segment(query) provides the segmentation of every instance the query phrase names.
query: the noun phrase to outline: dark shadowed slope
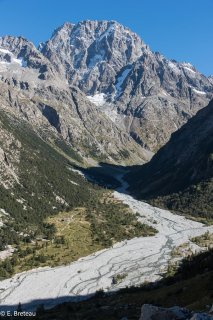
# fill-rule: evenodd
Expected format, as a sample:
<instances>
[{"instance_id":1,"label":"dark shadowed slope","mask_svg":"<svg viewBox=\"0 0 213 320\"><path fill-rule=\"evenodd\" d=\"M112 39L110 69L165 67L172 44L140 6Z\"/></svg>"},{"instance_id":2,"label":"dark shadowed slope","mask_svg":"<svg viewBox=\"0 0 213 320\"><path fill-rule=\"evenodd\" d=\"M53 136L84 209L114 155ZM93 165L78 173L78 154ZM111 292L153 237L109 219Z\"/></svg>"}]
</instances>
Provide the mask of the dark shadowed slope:
<instances>
[{"instance_id":1,"label":"dark shadowed slope","mask_svg":"<svg viewBox=\"0 0 213 320\"><path fill-rule=\"evenodd\" d=\"M208 106L200 111L179 130L173 134L170 140L153 158L149 163L136 170L136 173L131 173L128 178L131 184L131 189L139 198L148 200L157 205L161 205L170 209L197 216L212 217L213 199L212 193L213 189L213 101L211 101Z\"/></svg>"}]
</instances>

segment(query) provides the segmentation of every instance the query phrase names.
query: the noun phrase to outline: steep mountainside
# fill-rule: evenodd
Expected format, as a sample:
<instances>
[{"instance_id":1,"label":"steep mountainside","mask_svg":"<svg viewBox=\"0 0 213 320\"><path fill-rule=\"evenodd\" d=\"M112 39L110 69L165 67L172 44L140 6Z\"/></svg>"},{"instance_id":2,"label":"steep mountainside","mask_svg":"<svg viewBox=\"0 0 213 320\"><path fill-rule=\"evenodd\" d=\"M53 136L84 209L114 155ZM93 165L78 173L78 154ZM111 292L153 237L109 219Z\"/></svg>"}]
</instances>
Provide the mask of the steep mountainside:
<instances>
[{"instance_id":1,"label":"steep mountainside","mask_svg":"<svg viewBox=\"0 0 213 320\"><path fill-rule=\"evenodd\" d=\"M40 50L50 61L61 75L72 85L77 86L115 122L140 144L154 152L168 140L172 132L176 131L182 125L201 108L207 105L213 94L213 85L211 80L200 73L189 63L179 63L173 60L168 60L159 53L152 52L148 46L144 44L140 37L115 21L83 21L76 24L66 23L55 31L49 41L40 45Z\"/></svg>"},{"instance_id":2,"label":"steep mountainside","mask_svg":"<svg viewBox=\"0 0 213 320\"><path fill-rule=\"evenodd\" d=\"M35 48L33 44L22 38L6 37L0 39L0 79L1 87L0 92L1 108L4 106L10 112L14 110L20 117L25 119L38 129L54 132L68 142L77 151L81 153L85 157L93 157L100 160L117 161L136 162L140 159L148 160L150 154L142 149L125 131L120 128L91 102L87 98L77 87L70 86L64 78L57 72L52 64Z\"/></svg>"},{"instance_id":3,"label":"steep mountainside","mask_svg":"<svg viewBox=\"0 0 213 320\"><path fill-rule=\"evenodd\" d=\"M149 151L154 152L162 146L170 137L171 133L179 128L200 109L206 105L213 95L213 84L211 79L201 74L189 63L180 63L168 60L159 53L154 53L137 35L115 21L83 21L76 24L66 23L55 31L49 41L39 45L38 51L32 43L21 37L15 37L7 36L0 38L0 68L1 94L8 104L20 112L20 116L25 118L36 126L48 126L59 134L79 152L85 157L94 157L98 160L125 163L136 163L142 160L147 161L151 155Z\"/></svg>"},{"instance_id":4,"label":"steep mountainside","mask_svg":"<svg viewBox=\"0 0 213 320\"><path fill-rule=\"evenodd\" d=\"M155 285L134 288L115 293L116 289L133 283L137 285L161 277L180 241L189 243L190 249L204 250L198 245L191 246L192 236L211 230L198 223L137 201L126 192L128 184L124 178L124 166L147 162L160 147L164 145L148 164L134 168L128 176L131 191L139 198L184 214L213 220L213 126L213 93L213 78L202 75L190 64L167 59L159 53L155 53L133 32L114 21L83 21L76 24L66 23L55 31L50 39L37 48L29 41L21 37L7 36L0 38L0 281L15 274L31 269L35 282L31 281L23 272L1 284L0 291L0 302L8 303L7 309L16 303L13 297L22 303L23 292L33 303L31 293L35 293L36 304L41 302L41 284L45 287L44 297L50 299L52 293L60 304L66 294L76 299L90 295L100 289L90 301L65 304L65 309L44 310L39 306L38 317L42 319L54 316L57 320L75 314L80 319L99 317L104 313L107 319L123 318L136 306L137 310L132 319L138 318L141 299L153 303L166 301L168 305L186 300L185 305L193 307L199 302L202 308L211 302L212 294L208 284L212 282L212 273L209 269L212 262L212 252L190 260L175 279L168 279ZM64 268L50 269L34 269L47 266L54 267L63 264ZM192 286L195 290L196 298L190 296ZM132 292L136 293L130 303L128 295ZM114 295L106 294L101 290L114 291ZM107 189L121 186L113 193ZM97 166L97 162L106 162L102 166ZM203 237L210 237L208 231ZM94 308L91 315L91 302ZM203 289L207 292L203 298Z\"/></svg>"},{"instance_id":5,"label":"steep mountainside","mask_svg":"<svg viewBox=\"0 0 213 320\"><path fill-rule=\"evenodd\" d=\"M73 149L53 132L48 131L48 137L43 130L35 130L27 121L22 119L14 113L10 113L4 110L0 110L0 232L0 279L10 276L14 273L38 266L63 264L76 260L80 257L110 246L115 242L134 237L151 235L155 233L154 229L137 221L135 215L125 206L114 199L108 191L90 183L76 170L76 164L83 167L83 160ZM113 184L113 178L108 178L109 183ZM12 257L5 259L13 253Z\"/></svg>"},{"instance_id":6,"label":"steep mountainside","mask_svg":"<svg viewBox=\"0 0 213 320\"><path fill-rule=\"evenodd\" d=\"M177 129L207 103L212 96L213 88L211 77L207 78L198 72L192 65L168 60L158 53L153 53L136 34L114 21L83 21L75 25L67 23L55 31L51 39L45 43L40 45L38 51L32 43L21 37L6 36L0 39L0 107L3 112L30 126L30 130L46 141L53 139L63 141L85 159L94 158L100 161L127 163L140 163L148 160L151 155L150 150L154 151L168 140L171 133ZM11 185L18 179L16 165L20 160L21 143L8 128L2 134L2 139L0 155L1 165L1 184L6 187ZM5 167L10 160L10 167ZM179 187L171 191L179 191ZM175 186L179 185L176 180Z\"/></svg>"},{"instance_id":7,"label":"steep mountainside","mask_svg":"<svg viewBox=\"0 0 213 320\"><path fill-rule=\"evenodd\" d=\"M157 205L162 205L168 208L181 212L190 214L196 216L201 216L209 218L213 217L212 213L213 201L213 146L213 99L206 108L201 110L180 129L172 135L170 140L152 159L149 163L136 170L136 174L128 175L132 185L131 189L135 192L140 199L146 199Z\"/></svg>"},{"instance_id":8,"label":"steep mountainside","mask_svg":"<svg viewBox=\"0 0 213 320\"><path fill-rule=\"evenodd\" d=\"M69 169L75 161L81 162L81 158L67 145L52 134L47 141L37 134L26 121L21 120L15 116L0 110L0 171L0 190L1 194L0 201L0 222L4 224L0 231L1 237L0 246L0 250L3 250L6 244L12 244L17 243L24 233L33 234L45 234L47 231L43 223L45 217L67 208L72 208L88 201L88 196L90 192L86 182L79 178L79 175ZM78 186L83 183L84 188Z\"/></svg>"}]
</instances>

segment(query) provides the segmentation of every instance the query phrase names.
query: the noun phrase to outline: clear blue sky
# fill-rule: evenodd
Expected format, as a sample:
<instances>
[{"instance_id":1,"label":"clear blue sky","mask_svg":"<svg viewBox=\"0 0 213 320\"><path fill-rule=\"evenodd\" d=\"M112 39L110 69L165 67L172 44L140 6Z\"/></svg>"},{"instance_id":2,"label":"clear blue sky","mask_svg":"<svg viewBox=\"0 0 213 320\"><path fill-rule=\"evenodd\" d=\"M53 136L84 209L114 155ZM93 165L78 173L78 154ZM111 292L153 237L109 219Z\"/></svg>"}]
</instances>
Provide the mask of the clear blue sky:
<instances>
[{"instance_id":1,"label":"clear blue sky","mask_svg":"<svg viewBox=\"0 0 213 320\"><path fill-rule=\"evenodd\" d=\"M175 59L179 61L187 61L192 63L200 71L207 75L213 74L213 0L104 0L8 0L0 0L0 36L7 34L14 35L22 35L37 44L48 39L54 29L66 21L75 22L88 19L99 20L116 20L128 27L140 35L145 42L155 51L159 51L167 57Z\"/></svg>"}]
</instances>

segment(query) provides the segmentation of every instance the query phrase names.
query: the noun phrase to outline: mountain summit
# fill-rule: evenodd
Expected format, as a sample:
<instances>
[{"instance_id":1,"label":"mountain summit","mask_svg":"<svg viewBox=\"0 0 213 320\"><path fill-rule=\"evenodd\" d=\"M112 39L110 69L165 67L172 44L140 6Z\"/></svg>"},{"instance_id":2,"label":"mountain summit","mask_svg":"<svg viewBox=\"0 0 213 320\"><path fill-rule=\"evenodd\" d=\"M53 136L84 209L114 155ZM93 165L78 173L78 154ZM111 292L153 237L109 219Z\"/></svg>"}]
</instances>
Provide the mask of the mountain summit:
<instances>
[{"instance_id":1,"label":"mountain summit","mask_svg":"<svg viewBox=\"0 0 213 320\"><path fill-rule=\"evenodd\" d=\"M38 49L30 42L24 38L7 36L0 38L0 81L2 85L1 96L2 100L9 109L17 112L35 127L40 130L49 129L60 135L77 151L87 157L91 156L103 161L136 163L149 160L150 156L169 140L171 134L179 128L200 109L204 107L213 96L213 84L211 78L206 77L200 73L189 63L181 63L167 59L159 53L152 52L150 48L133 32L115 21L91 21L87 20L76 24L66 23L54 31L52 38L45 43L40 44Z\"/></svg>"},{"instance_id":2,"label":"mountain summit","mask_svg":"<svg viewBox=\"0 0 213 320\"><path fill-rule=\"evenodd\" d=\"M114 122L127 131L130 136L142 146L152 151L156 151L169 139L170 135L182 125L201 108L207 105L212 96L213 86L211 79L204 76L189 63L180 63L174 60L169 60L159 53L153 51L143 42L139 36L115 21L91 21L87 20L76 24L66 23L55 31L49 41L40 46L42 54L49 59L56 69L71 85L75 85L100 106L105 105L102 109Z\"/></svg>"}]
</instances>

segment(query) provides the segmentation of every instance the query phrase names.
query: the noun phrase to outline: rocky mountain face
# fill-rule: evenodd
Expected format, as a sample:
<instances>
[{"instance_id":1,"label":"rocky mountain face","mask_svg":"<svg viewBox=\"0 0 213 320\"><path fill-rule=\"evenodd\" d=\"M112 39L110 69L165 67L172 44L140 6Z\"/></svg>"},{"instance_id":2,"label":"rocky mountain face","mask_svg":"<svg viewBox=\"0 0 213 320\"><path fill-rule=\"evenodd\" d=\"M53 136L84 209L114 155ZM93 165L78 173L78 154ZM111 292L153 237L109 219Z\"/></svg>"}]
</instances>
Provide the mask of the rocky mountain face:
<instances>
[{"instance_id":1,"label":"rocky mountain face","mask_svg":"<svg viewBox=\"0 0 213 320\"><path fill-rule=\"evenodd\" d=\"M136 170L136 173L128 177L132 184L132 188L139 198L147 200L174 210L193 215L198 215L209 218L212 216L213 167L213 99L209 105L201 110L180 129L176 132L172 134L170 141L163 147L156 154L149 163Z\"/></svg>"},{"instance_id":2,"label":"rocky mountain face","mask_svg":"<svg viewBox=\"0 0 213 320\"><path fill-rule=\"evenodd\" d=\"M69 83L76 85L83 91L88 94L93 95L98 92L103 92L110 93L110 88L113 92L113 85L117 75L123 67L137 60L142 54L146 47L138 36L126 28L113 21L85 21L75 24L66 23L54 32L50 40L39 47L41 51L52 63L57 69L61 73L68 79Z\"/></svg>"},{"instance_id":3,"label":"rocky mountain face","mask_svg":"<svg viewBox=\"0 0 213 320\"><path fill-rule=\"evenodd\" d=\"M116 162L123 161L147 161L150 156L148 152L144 150L123 130L119 127L110 119L76 87L70 85L62 75L58 73L54 65L35 48L34 45L21 37L18 38L8 37L0 38L0 79L1 87L0 92L1 108L5 108L8 112L16 112L16 114L28 121L37 130L41 130L48 135L49 130L60 136L85 157L93 157L100 160Z\"/></svg>"},{"instance_id":4,"label":"rocky mountain face","mask_svg":"<svg viewBox=\"0 0 213 320\"><path fill-rule=\"evenodd\" d=\"M179 63L173 60L168 60L159 53L155 53L133 32L114 21L83 21L75 24L66 23L55 31L49 41L40 45L40 51L54 66L62 77L66 78L69 84L77 86L81 90L110 118L121 128L126 131L137 143L154 152L167 141L172 133L180 127L200 109L206 105L213 95L213 84L211 78L206 77L200 73L189 63Z\"/></svg>"},{"instance_id":5,"label":"rocky mountain face","mask_svg":"<svg viewBox=\"0 0 213 320\"><path fill-rule=\"evenodd\" d=\"M147 162L154 152L168 141L171 134L189 120L187 124L174 134L168 144L160 150L151 162L131 176L130 181L134 180L134 192L141 198L184 213L200 215L204 217L212 217L212 194L213 188L212 177L213 161L212 102L204 108L213 96L213 80L201 74L190 64L168 60L159 53L155 53L135 34L128 29L113 21L84 21L77 24L65 24L56 30L50 40L40 45L38 49L30 42L24 38L7 36L0 38L0 227L0 250L6 249L8 245L18 244L25 241L25 236L34 241L38 237L49 237L53 231L45 219L59 212L84 207L90 212L99 198L98 187L90 184L76 172L76 164L83 166L92 159L125 165ZM100 219L100 207L97 207L98 223Z\"/></svg>"},{"instance_id":6,"label":"rocky mountain face","mask_svg":"<svg viewBox=\"0 0 213 320\"><path fill-rule=\"evenodd\" d=\"M11 188L14 184L14 183L18 182L18 167L20 160L20 152L21 144L19 140L15 138L13 134L8 130L4 128L2 122L0 122L0 134L1 138L0 145L0 175L1 179L0 180L0 184L7 189Z\"/></svg>"},{"instance_id":7,"label":"rocky mountain face","mask_svg":"<svg viewBox=\"0 0 213 320\"><path fill-rule=\"evenodd\" d=\"M100 161L127 163L146 161L150 158L150 153L137 144L126 132L117 125L76 86L70 84L51 62L32 43L21 37L6 36L0 39L0 195L0 251L22 239L21 233L28 230L32 224L38 234L45 234L49 232L48 227L44 222L45 218L60 211L83 205L91 199L90 188L85 180L72 170L71 164L82 166L94 159ZM96 190L92 190L93 197Z\"/></svg>"},{"instance_id":8,"label":"rocky mountain face","mask_svg":"<svg viewBox=\"0 0 213 320\"><path fill-rule=\"evenodd\" d=\"M213 82L213 75L212 75L208 77L209 80L212 84Z\"/></svg>"},{"instance_id":9,"label":"rocky mountain face","mask_svg":"<svg viewBox=\"0 0 213 320\"><path fill-rule=\"evenodd\" d=\"M23 119L27 120L35 130L45 132L48 137L48 131L61 137L85 158L92 157L99 161L108 161L116 163L139 163L149 160L153 152L159 149L169 138L171 134L179 128L200 109L206 105L213 95L213 84L211 79L201 74L189 63L180 63L168 60L160 54L152 52L148 46L137 35L115 21L83 21L76 24L66 23L55 31L50 40L45 43L40 44L37 50L32 43L21 37L15 37L7 36L0 38L0 94L1 106L8 112L14 112Z\"/></svg>"}]
</instances>

